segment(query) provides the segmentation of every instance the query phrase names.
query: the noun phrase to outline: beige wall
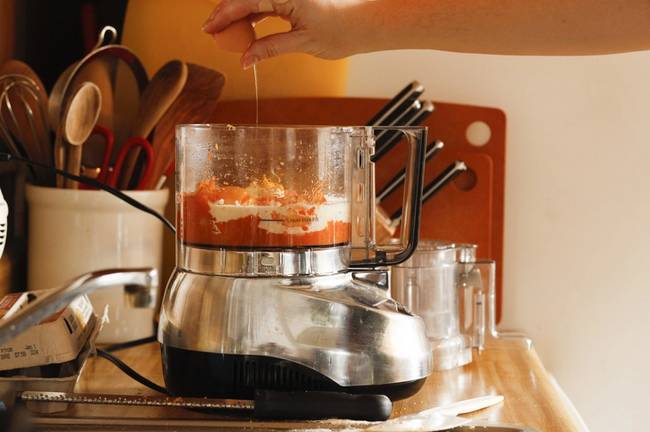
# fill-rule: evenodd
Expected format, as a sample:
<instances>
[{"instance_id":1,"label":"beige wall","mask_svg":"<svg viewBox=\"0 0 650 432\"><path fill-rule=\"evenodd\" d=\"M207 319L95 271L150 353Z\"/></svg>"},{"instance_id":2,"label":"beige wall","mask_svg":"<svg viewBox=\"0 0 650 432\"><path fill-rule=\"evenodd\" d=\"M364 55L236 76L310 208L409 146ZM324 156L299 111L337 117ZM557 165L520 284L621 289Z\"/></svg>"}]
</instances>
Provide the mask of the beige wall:
<instances>
[{"instance_id":1,"label":"beige wall","mask_svg":"<svg viewBox=\"0 0 650 432\"><path fill-rule=\"evenodd\" d=\"M593 431L647 431L644 419L648 409L650 385L648 334L650 327L650 81L650 53L580 58L517 58L463 55L432 52L403 52L358 56L350 62L349 94L389 96L411 79L418 79L427 87L427 96L435 100L494 106L504 109L508 117L505 255L506 263L504 324L526 330L533 338L539 353Z\"/></svg>"}]
</instances>

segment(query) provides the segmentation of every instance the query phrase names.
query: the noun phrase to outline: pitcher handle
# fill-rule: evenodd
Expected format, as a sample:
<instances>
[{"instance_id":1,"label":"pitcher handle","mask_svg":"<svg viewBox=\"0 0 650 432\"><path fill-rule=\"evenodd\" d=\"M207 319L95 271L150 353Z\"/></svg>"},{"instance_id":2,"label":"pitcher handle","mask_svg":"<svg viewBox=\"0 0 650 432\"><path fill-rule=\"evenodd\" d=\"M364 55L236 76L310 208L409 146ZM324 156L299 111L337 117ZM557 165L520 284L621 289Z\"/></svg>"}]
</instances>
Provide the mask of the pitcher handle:
<instances>
[{"instance_id":1,"label":"pitcher handle","mask_svg":"<svg viewBox=\"0 0 650 432\"><path fill-rule=\"evenodd\" d=\"M419 237L421 218L422 197L424 178L425 156L427 137L427 127L374 127L372 131L394 130L404 135L409 144L409 153L406 167L403 198L402 203L402 226L399 245L381 246L376 246L375 255L369 258L353 261L349 264L351 268L362 268L397 265L407 260L417 248ZM373 212L375 207L375 199L374 194L370 198Z\"/></svg>"}]
</instances>

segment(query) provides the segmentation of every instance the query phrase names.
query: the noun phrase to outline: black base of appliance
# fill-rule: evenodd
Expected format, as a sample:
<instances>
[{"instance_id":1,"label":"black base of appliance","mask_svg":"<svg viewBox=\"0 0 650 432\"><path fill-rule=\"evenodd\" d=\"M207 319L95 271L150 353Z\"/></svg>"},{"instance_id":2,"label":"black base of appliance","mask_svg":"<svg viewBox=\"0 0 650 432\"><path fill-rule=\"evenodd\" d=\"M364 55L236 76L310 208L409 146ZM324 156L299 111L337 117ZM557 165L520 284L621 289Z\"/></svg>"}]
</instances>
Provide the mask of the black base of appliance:
<instances>
[{"instance_id":1,"label":"black base of appliance","mask_svg":"<svg viewBox=\"0 0 650 432\"><path fill-rule=\"evenodd\" d=\"M172 347L161 344L164 377L167 389L175 396L244 399L252 399L255 389L266 389L284 391L337 391L349 393L383 394L394 400L403 399L417 392L424 383L425 378L408 382L380 385L348 387L341 386L325 376L304 366L285 360L264 356L221 354L192 351Z\"/></svg>"}]
</instances>

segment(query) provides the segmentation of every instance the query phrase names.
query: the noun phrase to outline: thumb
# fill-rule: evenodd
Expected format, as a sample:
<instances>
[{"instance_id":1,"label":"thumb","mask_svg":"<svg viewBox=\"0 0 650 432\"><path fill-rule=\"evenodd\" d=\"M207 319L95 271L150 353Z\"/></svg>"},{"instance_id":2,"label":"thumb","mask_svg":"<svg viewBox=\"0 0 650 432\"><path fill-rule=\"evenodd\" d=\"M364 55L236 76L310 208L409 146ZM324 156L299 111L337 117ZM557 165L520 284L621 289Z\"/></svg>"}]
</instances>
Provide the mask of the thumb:
<instances>
[{"instance_id":1,"label":"thumb","mask_svg":"<svg viewBox=\"0 0 650 432\"><path fill-rule=\"evenodd\" d=\"M291 31L287 32L273 34L254 41L241 58L242 67L246 69L263 60L288 53L299 52L304 52L308 41L307 33L300 31Z\"/></svg>"}]
</instances>

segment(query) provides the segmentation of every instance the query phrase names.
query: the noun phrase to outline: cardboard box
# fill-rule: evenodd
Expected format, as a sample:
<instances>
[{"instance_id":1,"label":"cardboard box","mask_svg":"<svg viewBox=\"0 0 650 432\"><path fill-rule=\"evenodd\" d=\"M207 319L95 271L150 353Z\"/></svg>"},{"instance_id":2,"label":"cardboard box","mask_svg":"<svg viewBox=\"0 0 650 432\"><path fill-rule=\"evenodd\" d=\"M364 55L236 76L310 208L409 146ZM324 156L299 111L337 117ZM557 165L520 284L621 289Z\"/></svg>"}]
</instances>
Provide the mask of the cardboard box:
<instances>
[{"instance_id":1,"label":"cardboard box","mask_svg":"<svg viewBox=\"0 0 650 432\"><path fill-rule=\"evenodd\" d=\"M63 363L73 360L78 356L97 320L90 302L86 296L80 296L63 309L27 330L5 345L0 345L0 371ZM0 320L11 316L30 302L47 291L33 291L25 293L9 294L0 301Z\"/></svg>"},{"instance_id":2,"label":"cardboard box","mask_svg":"<svg viewBox=\"0 0 650 432\"><path fill-rule=\"evenodd\" d=\"M101 326L98 319L97 323L89 325L92 329L88 339L75 361L76 369L71 375L54 378L49 378L31 377L19 375L8 377L0 377L0 399L5 405L8 410L12 409L16 401L17 394L23 391L40 391L73 392L77 381L83 370L86 360L90 353L95 351L95 341ZM52 402L26 402L27 408L31 411L39 413L51 413L63 411L68 408L68 403Z\"/></svg>"}]
</instances>

